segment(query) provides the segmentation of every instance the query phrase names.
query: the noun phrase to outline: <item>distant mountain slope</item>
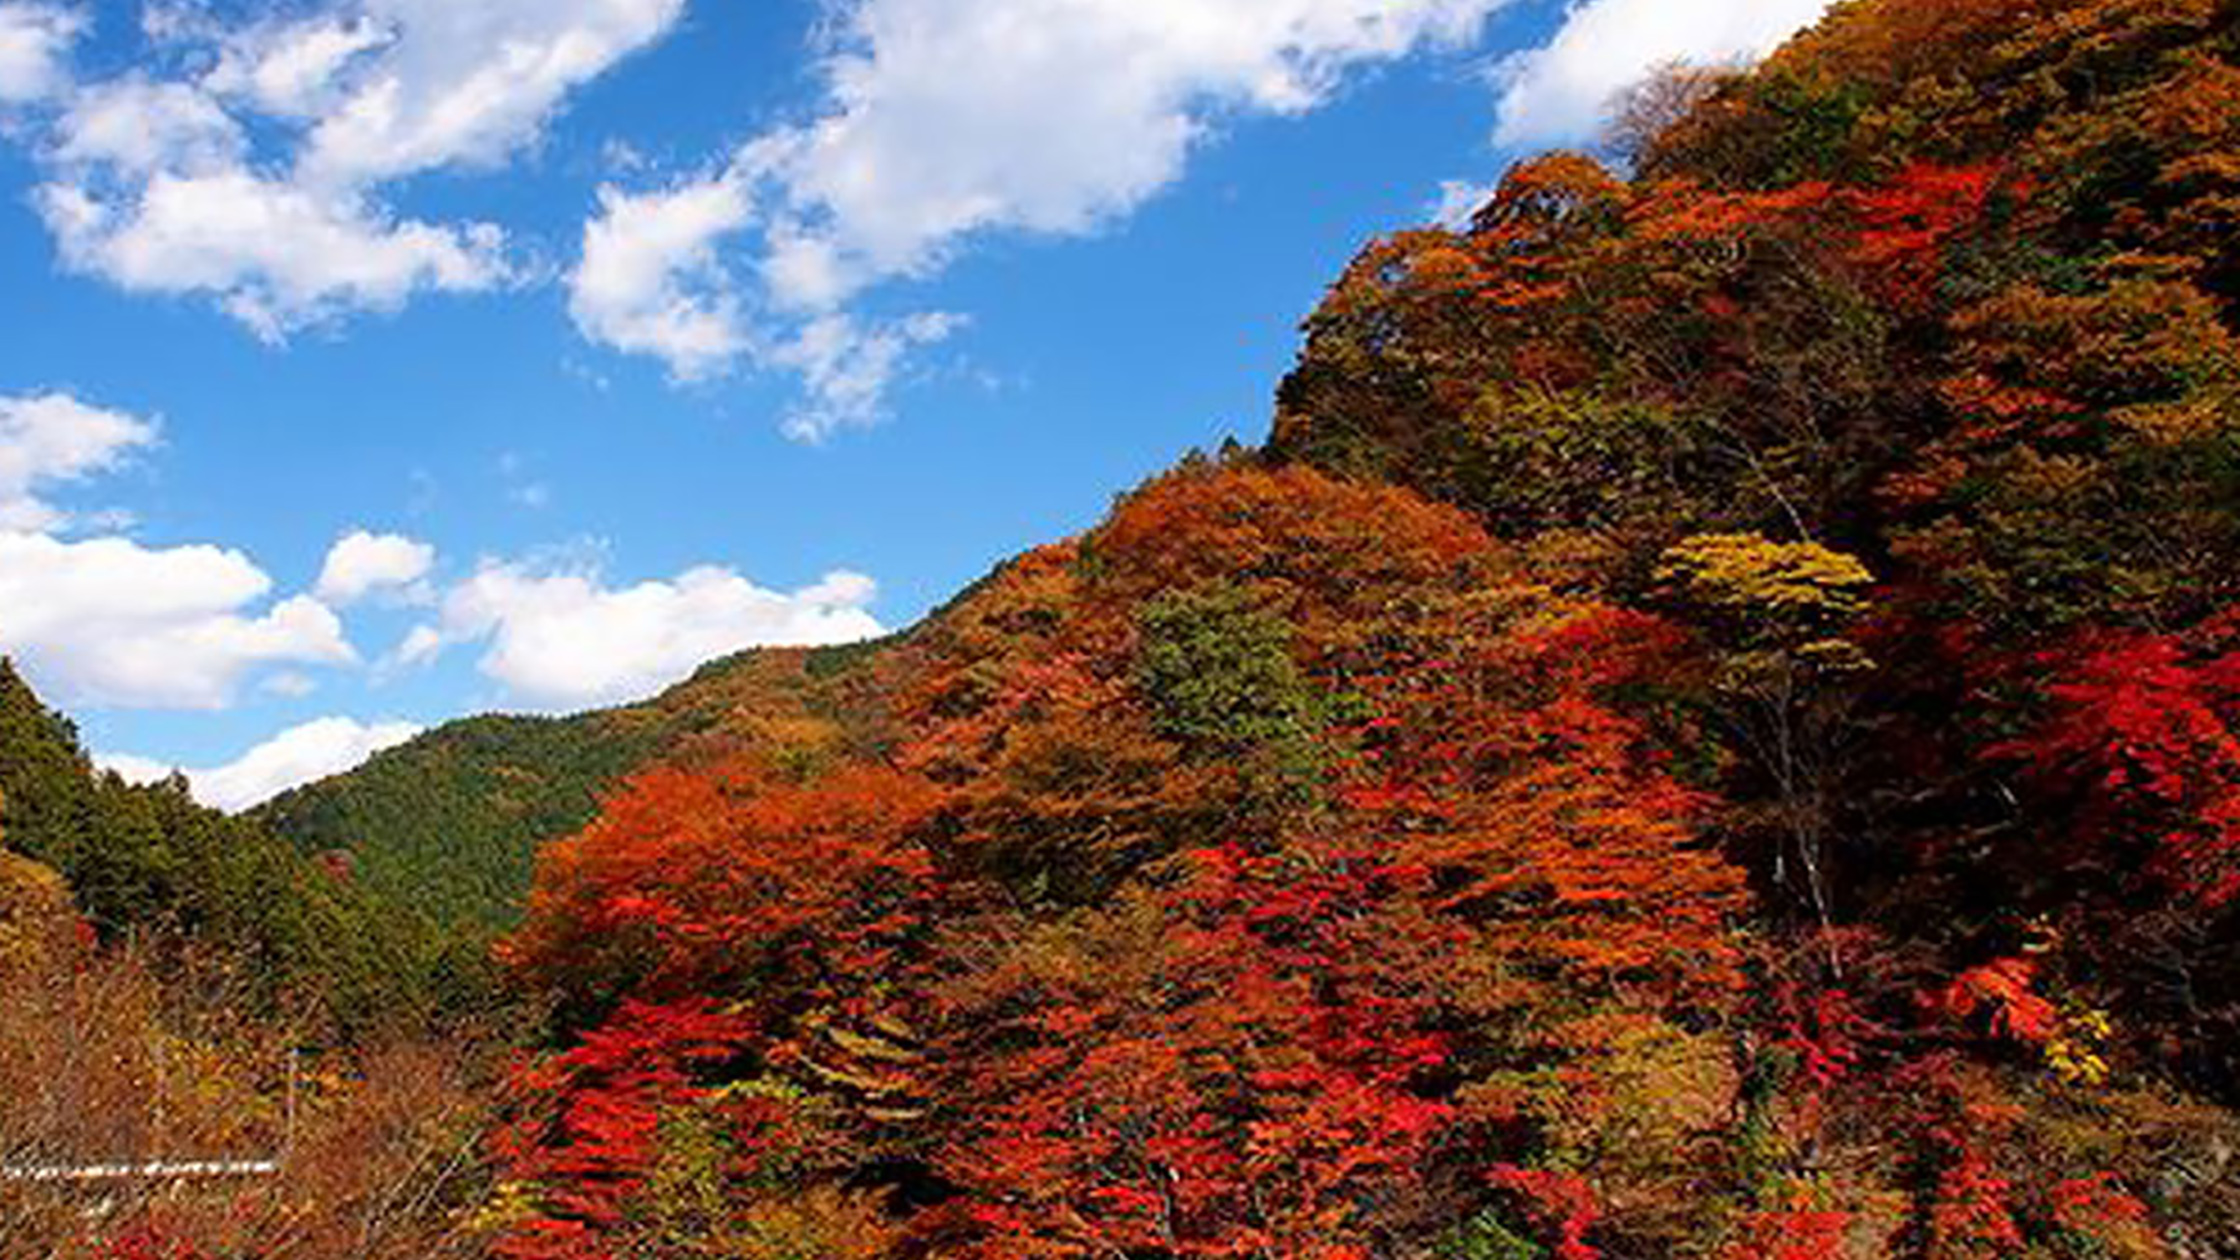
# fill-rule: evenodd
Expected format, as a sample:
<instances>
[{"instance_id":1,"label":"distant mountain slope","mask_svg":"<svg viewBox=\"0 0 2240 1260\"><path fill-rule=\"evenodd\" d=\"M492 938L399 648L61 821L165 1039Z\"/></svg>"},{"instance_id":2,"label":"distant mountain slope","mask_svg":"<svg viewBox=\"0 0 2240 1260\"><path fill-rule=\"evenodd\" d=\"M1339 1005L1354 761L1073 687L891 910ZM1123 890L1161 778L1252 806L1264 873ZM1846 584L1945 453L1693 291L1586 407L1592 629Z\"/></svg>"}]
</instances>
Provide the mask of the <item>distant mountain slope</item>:
<instances>
[{"instance_id":1,"label":"distant mountain slope","mask_svg":"<svg viewBox=\"0 0 2240 1260\"><path fill-rule=\"evenodd\" d=\"M516 918L538 843L576 830L593 817L602 796L630 772L649 763L689 759L754 743L769 745L863 736L869 725L860 713L843 719L840 680L894 639L834 648L751 651L710 663L659 697L637 704L564 717L492 715L454 721L377 756L356 770L290 791L253 812L253 817L307 853L346 851L366 885L403 898L445 922L503 926Z\"/></svg>"}]
</instances>

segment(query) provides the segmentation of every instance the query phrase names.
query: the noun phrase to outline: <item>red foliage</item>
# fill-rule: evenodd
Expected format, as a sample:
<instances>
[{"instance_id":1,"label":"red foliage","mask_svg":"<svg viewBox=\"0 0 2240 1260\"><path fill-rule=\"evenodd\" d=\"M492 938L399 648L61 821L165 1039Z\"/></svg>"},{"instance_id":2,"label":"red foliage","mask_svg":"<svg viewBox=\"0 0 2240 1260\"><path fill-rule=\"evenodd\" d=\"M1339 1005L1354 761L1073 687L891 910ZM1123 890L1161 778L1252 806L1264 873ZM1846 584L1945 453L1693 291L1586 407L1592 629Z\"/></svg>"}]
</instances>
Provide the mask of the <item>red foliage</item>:
<instances>
[{"instance_id":1,"label":"red foliage","mask_svg":"<svg viewBox=\"0 0 2240 1260\"><path fill-rule=\"evenodd\" d=\"M1803 993L1793 984L1784 984L1775 999L1788 1015L1783 1043L1797 1055L1810 1085L1823 1089L1841 1082L1859 1065L1864 1021L1847 990L1827 989Z\"/></svg>"},{"instance_id":2,"label":"red foliage","mask_svg":"<svg viewBox=\"0 0 2240 1260\"><path fill-rule=\"evenodd\" d=\"M1950 244L1978 224L1999 182L1999 172L1991 166L1944 167L1916 161L1883 186L1855 192L1848 207L1857 227L1848 251L1850 262L1875 276L1879 285L1896 301L1909 306L1924 303L1944 270L1944 252Z\"/></svg>"},{"instance_id":3,"label":"red foliage","mask_svg":"<svg viewBox=\"0 0 2240 1260\"><path fill-rule=\"evenodd\" d=\"M1966 1020L1980 1013L1987 1014L1991 1030L2000 1035L2032 1045L2042 1044L2057 1031L2058 1014L2052 1003L2033 991L2038 965L2029 958L2011 956L1964 971L1951 985L1932 997L1934 1007L1956 1019Z\"/></svg>"},{"instance_id":4,"label":"red foliage","mask_svg":"<svg viewBox=\"0 0 2240 1260\"><path fill-rule=\"evenodd\" d=\"M1394 600L1418 601L1460 587L1495 559L1485 531L1465 515L1393 486L1344 482L1299 465L1279 469L1233 466L1171 473L1130 494L1084 545L1096 580L1084 596L1098 605L1129 612L1151 594L1217 580L1249 582L1295 625L1302 640L1318 646L1344 642L1384 615Z\"/></svg>"},{"instance_id":5,"label":"red foliage","mask_svg":"<svg viewBox=\"0 0 2240 1260\"><path fill-rule=\"evenodd\" d=\"M1520 166L1466 231L1405 231L1366 249L1317 313L1269 455L1197 460L1127 496L1102 528L1012 563L886 658L898 701L864 759L805 782L754 763L649 773L541 860L529 921L508 948L522 975L619 1014L523 1080L555 1101L528 1113L508 1157L552 1209L510 1242L522 1256L594 1249L654 1157L662 1108L712 1104L701 1073L770 1074L877 1116L850 1133L938 1191L918 1240L946 1254L1360 1257L1412 1253L1458 1222L1520 1206L1559 1260L1673 1251L1688 1194L1733 1204L1742 1162L1782 1163L1813 1195L1759 1198L1731 1244L1735 1259L1832 1260L1901 1194L1909 1249L1987 1257L2139 1222L2138 1201L2070 1160L2010 1157L2021 1137L2021 1055L2061 1032L2048 980L2127 984L2108 959L1985 950L2026 911L2116 918L2142 905L2206 916L2240 899L2240 650L2213 613L2230 560L2231 186L2233 74L2204 41L2218 0L1869 0L1841 7L1765 72L1721 82L1627 180L1573 153ZM1831 638L1707 656L1688 627L1636 611L1659 555L1691 534L1818 538L1875 566L1873 642ZM1218 587L1242 623L1273 621L1284 704L1207 678L1203 707L1257 733L1227 749L1172 717L1145 676L1161 634L1147 608ZM1770 854L1762 886L1784 887L1791 854L1828 871L1817 925L1737 933L1752 905L1735 854ZM909 1033L859 1049L882 1069L839 1071L814 1058L815 1029L859 1028L901 1010ZM719 1108L739 1149L794 1141L788 1116ZM2096 93L2146 93L2166 79L2186 88L2104 118ZM1751 1150L1712 1127L1754 1107ZM2181 941L2189 1004L2208 950Z\"/></svg>"},{"instance_id":6,"label":"red foliage","mask_svg":"<svg viewBox=\"0 0 2240 1260\"><path fill-rule=\"evenodd\" d=\"M96 1245L93 1252L95 1260L203 1260L205 1253L189 1243L169 1238L156 1226L144 1223L110 1237Z\"/></svg>"},{"instance_id":7,"label":"red foliage","mask_svg":"<svg viewBox=\"0 0 2240 1260\"><path fill-rule=\"evenodd\" d=\"M1602 1253L1587 1242L1587 1235L1600 1217L1600 1206L1589 1182L1575 1174L1499 1166L1491 1173L1494 1184L1522 1195L1536 1216L1547 1223L1553 1236L1555 1260L1598 1260Z\"/></svg>"},{"instance_id":8,"label":"red foliage","mask_svg":"<svg viewBox=\"0 0 2240 1260\"><path fill-rule=\"evenodd\" d=\"M1431 1161L1465 1157L1455 1102L1423 1086L1458 1067L1450 1027L1498 1016L1528 1030L1516 1053L1546 1056L1569 1040L1545 1013L1722 1001L1739 979L1729 923L1743 906L1739 874L1697 843L1689 823L1697 801L1649 765L1643 730L1599 704L1596 696L1640 668L1666 636L1648 619L1583 610L1531 619L1529 631L1440 615L1420 651L1347 661L1348 676L1377 711L1349 734L1359 747L1333 785L1337 810L1319 825L1197 849L1117 908L1062 929L1031 931L996 958L973 964L951 991L943 1089L961 1126L943 1155L942 1171L972 1194L958 1214L989 1255L1074 1247L1224 1256L1255 1249L1290 1255L1374 1254L1379 1229L1413 1211ZM1510 1188L1574 1193L1551 1174L1519 1172ZM1591 1050L1571 1049L1570 1080L1585 1086L1597 1078ZM1592 1213L1569 1212L1552 1229L1584 1231ZM1568 1236L1563 1255L1590 1255L1582 1238Z\"/></svg>"},{"instance_id":9,"label":"red foliage","mask_svg":"<svg viewBox=\"0 0 2240 1260\"><path fill-rule=\"evenodd\" d=\"M2212 624L2190 638L2141 634L2105 637L2045 655L2041 661L2055 680L2047 689L2051 713L2036 730L2001 750L2032 762L2047 790L2070 803L2073 828L2091 847L2069 859L2128 871L2143 866L2169 885L2206 906L2222 906L2240 894L2240 739L2231 723L2240 715L2240 653L2228 648L2229 627Z\"/></svg>"},{"instance_id":10,"label":"red foliage","mask_svg":"<svg viewBox=\"0 0 2240 1260\"><path fill-rule=\"evenodd\" d=\"M539 1213L513 1227L497 1251L511 1260L560 1260L602 1254L598 1231L617 1224L655 1156L662 1111L705 1095L694 1075L738 1055L749 1040L752 1025L704 1000L661 1006L629 1003L571 1050L543 1062L522 1066L512 1083L521 1114L493 1137L493 1150L511 1180L543 1189Z\"/></svg>"},{"instance_id":11,"label":"red foliage","mask_svg":"<svg viewBox=\"0 0 2240 1260\"><path fill-rule=\"evenodd\" d=\"M1799 1206L1792 1208L1755 1212L1746 1220L1744 1236L1725 1253L1729 1260L1844 1260L1847 1254L1847 1235L1855 1219L1851 1212Z\"/></svg>"},{"instance_id":12,"label":"red foliage","mask_svg":"<svg viewBox=\"0 0 2240 1260\"><path fill-rule=\"evenodd\" d=\"M1930 1215L1931 1253L1940 1257L1982 1256L1986 1258L2013 1255L2022 1248L2025 1238L2010 1209L2011 1182L1995 1173L1981 1154L1969 1147L1940 1176Z\"/></svg>"},{"instance_id":13,"label":"red foliage","mask_svg":"<svg viewBox=\"0 0 2240 1260\"><path fill-rule=\"evenodd\" d=\"M2101 1173L2094 1176L2063 1179L2051 1188L2047 1197L2054 1221L2062 1228L2089 1237L2098 1237L2111 1228L2137 1227L2147 1221L2149 1211L2143 1202L2123 1189L2112 1174Z\"/></svg>"}]
</instances>

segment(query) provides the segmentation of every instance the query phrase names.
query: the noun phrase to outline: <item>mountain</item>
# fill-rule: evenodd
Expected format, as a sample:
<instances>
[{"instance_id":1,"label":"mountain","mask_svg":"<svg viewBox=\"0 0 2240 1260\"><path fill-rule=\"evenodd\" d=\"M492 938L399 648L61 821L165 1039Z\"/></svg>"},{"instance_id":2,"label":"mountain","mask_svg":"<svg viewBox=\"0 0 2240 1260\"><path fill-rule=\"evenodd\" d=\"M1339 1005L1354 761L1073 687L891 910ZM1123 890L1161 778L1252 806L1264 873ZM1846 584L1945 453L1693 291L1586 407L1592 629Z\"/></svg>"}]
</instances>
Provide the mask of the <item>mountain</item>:
<instances>
[{"instance_id":1,"label":"mountain","mask_svg":"<svg viewBox=\"0 0 2240 1260\"><path fill-rule=\"evenodd\" d=\"M632 778L581 832L544 846L507 965L554 1012L557 1047L533 1070L507 1175L537 1188L503 1236L515 1256L627 1253L676 1239L746 1254L1721 1257L2222 1256L2240 1243L2240 641L2240 8L2226 0L1854 0L1750 72L1664 74L1622 103L1619 162L1559 153L1520 165L1464 228L1404 230L1369 244L1313 314L1265 449L1194 458L1124 497L1100 526L1026 555L883 654L869 677L885 711L876 754L783 764L752 743Z\"/></svg>"},{"instance_id":2,"label":"mountain","mask_svg":"<svg viewBox=\"0 0 2240 1260\"><path fill-rule=\"evenodd\" d=\"M650 762L698 758L745 742L784 741L814 723L833 720L843 702L834 680L878 653L880 643L821 649L757 651L713 662L652 701L568 717L490 715L449 723L377 756L353 771L290 791L251 812L254 821L290 841L303 853L346 852L364 883L419 906L446 923L494 928L509 925L518 918L537 844L576 831L595 815L599 801L625 774Z\"/></svg>"},{"instance_id":3,"label":"mountain","mask_svg":"<svg viewBox=\"0 0 2240 1260\"><path fill-rule=\"evenodd\" d=\"M456 1223L490 1192L476 1159L510 1013L497 991L486 940L443 930L407 901L391 900L359 882L335 856L307 857L254 823L194 804L182 779L141 787L93 769L68 722L42 705L10 665L0 660L0 1256L198 1257L222 1255L467 1256L482 1250Z\"/></svg>"},{"instance_id":4,"label":"mountain","mask_svg":"<svg viewBox=\"0 0 2240 1260\"><path fill-rule=\"evenodd\" d=\"M1613 155L1553 154L1519 165L1466 226L1405 230L1369 243L1313 312L1264 448L1193 455L1120 498L1094 529L1026 552L900 637L851 649L733 657L649 703L573 719L484 719L451 727L263 810L238 843L352 852L363 896L434 905L460 942L486 939L522 1021L503 1085L475 1095L481 1180L414 1237L522 1260L628 1255L1798 1260L2213 1257L2240 1254L2240 359L2240 7L2231 0L1852 0L1755 69L1662 74L1621 101ZM29 747L39 857L118 923L167 905L164 826L75 828L95 789L52 715L21 705L0 733ZM253 1251L221 1216L179 1213L142 1253Z\"/></svg>"}]
</instances>

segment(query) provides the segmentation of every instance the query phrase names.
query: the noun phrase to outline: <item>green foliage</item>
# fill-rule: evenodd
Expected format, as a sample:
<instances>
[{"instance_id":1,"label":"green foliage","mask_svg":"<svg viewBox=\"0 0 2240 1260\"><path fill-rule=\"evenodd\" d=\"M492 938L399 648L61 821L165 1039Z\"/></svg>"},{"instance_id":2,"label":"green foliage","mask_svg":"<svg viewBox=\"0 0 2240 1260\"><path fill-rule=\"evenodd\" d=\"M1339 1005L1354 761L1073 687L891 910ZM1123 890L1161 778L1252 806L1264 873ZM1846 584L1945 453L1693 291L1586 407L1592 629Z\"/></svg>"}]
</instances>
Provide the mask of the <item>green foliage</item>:
<instances>
[{"instance_id":1,"label":"green foliage","mask_svg":"<svg viewBox=\"0 0 2240 1260\"><path fill-rule=\"evenodd\" d=\"M1302 785L1317 769L1315 698L1291 654L1292 629L1281 619L1255 606L1248 590L1219 581L1200 588L1166 593L1146 603L1137 617L1140 636L1139 683L1155 711L1154 729L1206 759L1241 759L1274 781Z\"/></svg>"},{"instance_id":2,"label":"green foliage","mask_svg":"<svg viewBox=\"0 0 2240 1260\"><path fill-rule=\"evenodd\" d=\"M231 943L352 1010L405 1000L384 984L466 958L534 892L500 956L552 1005L553 1056L523 1064L502 1142L504 1254L792 1257L1398 1255L1474 1260L2165 1255L2156 1235L2239 1255L2230 1155L2240 1094L2240 329L2240 11L2231 0L1851 0L1758 69L1674 81L1639 107L1625 175L1575 153L1524 163L1466 229L1405 231L1368 246L1312 318L1267 451L1196 455L1122 499L1097 530L1020 557L890 641L719 660L656 701L574 718L459 723L262 811L304 853L347 852L358 879L329 879L251 825L89 774L66 725L29 702L0 708L27 849L62 868L107 932L151 924ZM409 902L451 929L413 936Z\"/></svg>"},{"instance_id":3,"label":"green foliage","mask_svg":"<svg viewBox=\"0 0 2240 1260\"><path fill-rule=\"evenodd\" d=\"M1455 1228L1437 1244L1434 1254L1441 1260L1543 1260L1549 1253L1537 1243L1511 1229L1498 1210L1488 1209Z\"/></svg>"},{"instance_id":4,"label":"green foliage","mask_svg":"<svg viewBox=\"0 0 2240 1260\"><path fill-rule=\"evenodd\" d=\"M326 1029L357 1030L483 1001L490 981L477 949L464 953L403 899L391 899L298 853L260 825L195 804L180 780L140 788L93 770L68 722L47 711L10 665L0 661L0 821L9 847L61 873L80 912L105 940L136 939L213 947L244 965L269 1013L288 1012Z\"/></svg>"},{"instance_id":5,"label":"green foliage","mask_svg":"<svg viewBox=\"0 0 2240 1260\"><path fill-rule=\"evenodd\" d=\"M1669 529L1689 515L1692 500L1715 487L1732 487L1742 472L1719 453L1716 433L1700 418L1650 403L1532 390L1493 390L1481 398L1466 418L1465 439L1472 448L1457 473L1456 493L1479 507L1496 534L1518 538L1552 529L1599 530L1631 526Z\"/></svg>"},{"instance_id":6,"label":"green foliage","mask_svg":"<svg viewBox=\"0 0 2240 1260\"><path fill-rule=\"evenodd\" d=\"M1639 164L1645 173L1662 174L1683 170L1738 187L1782 187L1808 180L1855 178L1868 174L1852 141L1871 103L1869 90L1857 81L1780 70L1762 75L1735 78L1722 85L1722 92L1699 111L1699 115L1739 115L1745 120L1707 134L1705 128L1685 124L1649 145Z\"/></svg>"},{"instance_id":7,"label":"green foliage","mask_svg":"<svg viewBox=\"0 0 2240 1260\"><path fill-rule=\"evenodd\" d=\"M873 661L896 644L899 636L890 635L885 637L810 649L804 660L804 668L810 679L825 680L843 676Z\"/></svg>"},{"instance_id":8,"label":"green foliage","mask_svg":"<svg viewBox=\"0 0 2240 1260\"><path fill-rule=\"evenodd\" d=\"M535 846L588 822L605 787L652 754L662 731L657 727L633 726L594 715L581 718L483 717L454 722L381 754L350 773L285 794L256 811L258 819L306 852L347 850L367 884L412 899L449 923L496 927L513 920L525 893Z\"/></svg>"}]
</instances>

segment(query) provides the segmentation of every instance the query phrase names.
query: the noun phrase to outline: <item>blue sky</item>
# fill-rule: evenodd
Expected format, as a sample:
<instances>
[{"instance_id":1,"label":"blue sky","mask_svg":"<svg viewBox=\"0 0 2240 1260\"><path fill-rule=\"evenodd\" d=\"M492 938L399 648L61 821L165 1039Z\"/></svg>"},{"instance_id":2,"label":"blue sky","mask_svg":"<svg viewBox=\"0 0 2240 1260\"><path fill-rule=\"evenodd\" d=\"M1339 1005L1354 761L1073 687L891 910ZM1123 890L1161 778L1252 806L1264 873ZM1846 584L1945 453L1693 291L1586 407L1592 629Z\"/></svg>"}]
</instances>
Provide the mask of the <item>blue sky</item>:
<instances>
[{"instance_id":1,"label":"blue sky","mask_svg":"<svg viewBox=\"0 0 2240 1260\"><path fill-rule=\"evenodd\" d=\"M1092 524L1113 496L1197 445L1259 440L1300 319L1362 240L1467 200L1517 154L1590 136L1607 96L1661 61L1757 56L1819 13L1815 0L779 0L755 5L694 0L0 0L0 646L121 770L190 767L199 796L236 807L453 716L487 709L565 711L645 696L707 657L760 642L833 641L906 624L1006 555Z\"/></svg>"}]
</instances>

